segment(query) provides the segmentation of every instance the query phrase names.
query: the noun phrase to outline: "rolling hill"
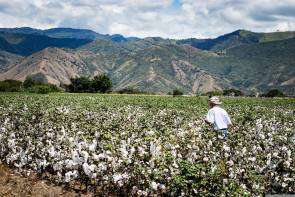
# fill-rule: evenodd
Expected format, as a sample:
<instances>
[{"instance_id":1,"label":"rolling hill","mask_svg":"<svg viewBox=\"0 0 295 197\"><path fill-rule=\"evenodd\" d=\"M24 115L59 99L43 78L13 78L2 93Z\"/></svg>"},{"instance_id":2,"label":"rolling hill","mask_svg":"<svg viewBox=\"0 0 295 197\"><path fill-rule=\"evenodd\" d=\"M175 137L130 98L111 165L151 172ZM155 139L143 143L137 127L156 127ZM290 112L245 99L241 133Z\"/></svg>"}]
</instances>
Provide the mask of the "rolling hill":
<instances>
[{"instance_id":1,"label":"rolling hill","mask_svg":"<svg viewBox=\"0 0 295 197\"><path fill-rule=\"evenodd\" d=\"M121 48L111 42L103 41L106 46L102 47L102 40L98 46L102 48L89 50L81 49L76 51L56 48L48 48L29 56L6 72L0 74L0 79L9 79L24 80L29 75L37 76L44 82L60 85L61 83L66 84L70 83L69 78L84 75L93 75L101 73L106 73L112 78L114 85L114 90L118 90L126 88L133 88L152 92L165 93L177 88L192 93L210 91L227 87L231 87L230 83L207 72L184 60L186 47L178 46L174 46L175 50L171 51L167 50L167 46L160 47L156 46L136 51L132 55L128 49ZM107 51L112 47L113 51Z\"/></svg>"},{"instance_id":2,"label":"rolling hill","mask_svg":"<svg viewBox=\"0 0 295 197\"><path fill-rule=\"evenodd\" d=\"M59 85L62 83L66 84L70 83L69 78L78 76L78 73L83 72L83 67L85 64L74 54L58 48L47 48L30 56L29 56L13 66L6 72L0 74L0 79L13 79L17 80L24 81L28 75L38 76L39 79L42 79L42 82L54 84Z\"/></svg>"},{"instance_id":3,"label":"rolling hill","mask_svg":"<svg viewBox=\"0 0 295 197\"><path fill-rule=\"evenodd\" d=\"M10 65L14 65L15 64L23 59L23 57L4 51L0 50L0 73L3 72L7 71L7 69L8 69Z\"/></svg>"},{"instance_id":4,"label":"rolling hill","mask_svg":"<svg viewBox=\"0 0 295 197\"><path fill-rule=\"evenodd\" d=\"M113 81L115 90L131 87L143 91L166 93L178 88L188 94L193 94L230 88L236 88L248 93L264 92L273 88L277 88L289 95L295 95L295 60L294 56L295 46L294 32L256 33L243 30L239 30L215 39L193 39L181 40L165 39L158 37L150 37L142 39L134 38L126 38L120 35L112 35L115 41L109 38L96 39L77 47L72 47L73 43L65 47L55 46L39 50L29 56L14 61L11 53L2 52L2 62L6 61L7 69L0 72L0 80L11 78L20 80L24 80L27 75L36 75L46 82L57 84L68 83L71 77L86 75L92 76L102 73L107 73ZM68 39L83 41L78 39L66 38L51 38L43 35L10 33L6 32L2 38L11 45L14 46L24 42L24 37L29 36L63 40ZM68 29L60 29L56 31L52 30L56 35ZM71 37L71 33L62 35L66 37ZM35 39L36 44L41 40ZM33 43L29 39L26 43ZM29 33L33 29L27 29ZM24 51L29 50L25 46Z\"/></svg>"},{"instance_id":5,"label":"rolling hill","mask_svg":"<svg viewBox=\"0 0 295 197\"><path fill-rule=\"evenodd\" d=\"M185 39L177 41L177 44L188 44L196 48L198 48L204 50L216 51L221 51L237 46L245 44L255 44L259 43L276 41L283 40L291 38L295 38L295 32L285 32L263 33L257 33L249 31L243 30L238 30L231 33L212 39L199 39L193 38L189 39Z\"/></svg>"}]
</instances>

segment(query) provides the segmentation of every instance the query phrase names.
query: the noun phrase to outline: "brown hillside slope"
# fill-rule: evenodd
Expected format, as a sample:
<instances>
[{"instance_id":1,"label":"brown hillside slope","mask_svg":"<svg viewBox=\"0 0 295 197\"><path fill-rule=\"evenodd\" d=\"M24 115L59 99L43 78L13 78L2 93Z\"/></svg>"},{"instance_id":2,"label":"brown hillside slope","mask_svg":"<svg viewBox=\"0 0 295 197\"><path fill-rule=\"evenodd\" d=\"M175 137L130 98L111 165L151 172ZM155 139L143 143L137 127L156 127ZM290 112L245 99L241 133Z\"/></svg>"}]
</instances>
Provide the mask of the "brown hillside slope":
<instances>
[{"instance_id":1,"label":"brown hillside slope","mask_svg":"<svg viewBox=\"0 0 295 197\"><path fill-rule=\"evenodd\" d=\"M58 85L61 83L67 84L70 83L70 78L73 77L78 76L78 73L81 73L86 66L84 62L75 54L65 50L57 48L47 48L43 50L30 56L29 56L19 63L13 66L6 72L0 74L0 80L11 79L19 80L24 81L27 76L30 75L41 74L46 78L46 82Z\"/></svg>"}]
</instances>

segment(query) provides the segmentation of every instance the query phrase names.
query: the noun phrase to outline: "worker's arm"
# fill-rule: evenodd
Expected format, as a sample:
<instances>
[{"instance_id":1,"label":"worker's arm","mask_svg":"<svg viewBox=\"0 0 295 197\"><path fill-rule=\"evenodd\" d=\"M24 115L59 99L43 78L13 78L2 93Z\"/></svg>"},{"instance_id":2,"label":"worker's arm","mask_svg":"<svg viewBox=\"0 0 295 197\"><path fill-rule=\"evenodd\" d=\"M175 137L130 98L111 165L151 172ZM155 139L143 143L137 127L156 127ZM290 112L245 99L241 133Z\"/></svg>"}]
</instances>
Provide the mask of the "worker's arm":
<instances>
[{"instance_id":1,"label":"worker's arm","mask_svg":"<svg viewBox=\"0 0 295 197\"><path fill-rule=\"evenodd\" d=\"M213 123L209 122L206 118L204 120L206 124L211 125Z\"/></svg>"}]
</instances>

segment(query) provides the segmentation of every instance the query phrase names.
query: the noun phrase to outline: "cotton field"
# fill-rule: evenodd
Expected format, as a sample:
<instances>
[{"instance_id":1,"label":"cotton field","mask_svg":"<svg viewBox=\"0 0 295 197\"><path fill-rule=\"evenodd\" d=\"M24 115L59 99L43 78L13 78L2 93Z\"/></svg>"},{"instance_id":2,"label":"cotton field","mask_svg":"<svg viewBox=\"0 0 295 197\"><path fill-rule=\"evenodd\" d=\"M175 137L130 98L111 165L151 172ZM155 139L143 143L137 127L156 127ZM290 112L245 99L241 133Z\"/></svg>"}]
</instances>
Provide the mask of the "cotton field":
<instances>
[{"instance_id":1,"label":"cotton field","mask_svg":"<svg viewBox=\"0 0 295 197\"><path fill-rule=\"evenodd\" d=\"M0 161L16 171L21 172L26 176L31 172L36 172L54 183L66 185L70 188L78 184L85 185L86 191L108 195L141 196L198 196L235 195L256 196L267 194L286 193L295 194L295 99L285 99L222 98L223 106L228 112L232 118L233 126L230 131L229 139L225 140L203 121L208 109L207 97L126 96L122 95L91 95L61 94L45 95L23 94L0 94Z\"/></svg>"}]
</instances>

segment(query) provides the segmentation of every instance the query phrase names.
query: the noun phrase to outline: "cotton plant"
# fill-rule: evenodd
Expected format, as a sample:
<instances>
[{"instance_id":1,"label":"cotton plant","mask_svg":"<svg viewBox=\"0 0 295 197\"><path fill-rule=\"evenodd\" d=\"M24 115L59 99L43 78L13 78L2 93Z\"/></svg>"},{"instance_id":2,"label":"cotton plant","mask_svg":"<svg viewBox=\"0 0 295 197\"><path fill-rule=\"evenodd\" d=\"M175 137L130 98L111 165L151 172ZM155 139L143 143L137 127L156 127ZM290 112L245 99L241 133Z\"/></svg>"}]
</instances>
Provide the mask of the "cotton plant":
<instances>
[{"instance_id":1,"label":"cotton plant","mask_svg":"<svg viewBox=\"0 0 295 197\"><path fill-rule=\"evenodd\" d=\"M179 101L171 100L172 106L167 106L167 101L162 98L150 98L148 103L139 105L136 100L141 98L131 98L135 100L119 101L112 97L70 96L61 97L57 96L48 97L29 95L25 95L21 99L8 95L1 100L0 121L0 160L23 173L33 170L38 173L51 173L51 179L66 184L77 181L100 186L107 191L127 192L131 195L145 196L170 195L175 196L202 195L221 187L219 195L237 194L256 195L275 192L295 193L294 179L295 175L295 148L294 120L287 111L292 107L283 103L270 109L260 104L243 103L243 106L233 105L228 104L228 110L235 123L231 129L229 139L225 140L202 122L202 116L207 110L205 106L199 104L184 106L182 102L189 102L184 100ZM150 107L151 102L159 107Z\"/></svg>"}]
</instances>

